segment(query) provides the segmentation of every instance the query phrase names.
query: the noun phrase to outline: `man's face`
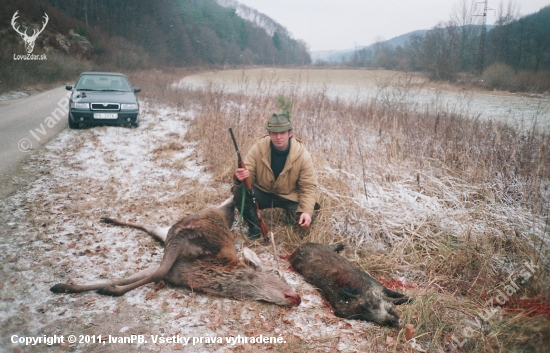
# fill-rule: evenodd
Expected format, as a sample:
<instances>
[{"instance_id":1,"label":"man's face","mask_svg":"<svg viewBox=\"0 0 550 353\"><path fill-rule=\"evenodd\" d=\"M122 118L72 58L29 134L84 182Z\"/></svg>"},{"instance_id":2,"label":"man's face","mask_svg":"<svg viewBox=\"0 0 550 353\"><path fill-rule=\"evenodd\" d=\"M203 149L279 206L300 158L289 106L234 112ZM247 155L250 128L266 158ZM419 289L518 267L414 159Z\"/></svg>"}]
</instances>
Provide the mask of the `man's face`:
<instances>
[{"instance_id":1,"label":"man's face","mask_svg":"<svg viewBox=\"0 0 550 353\"><path fill-rule=\"evenodd\" d=\"M287 148L289 144L289 140L292 135L292 130L288 130L290 131L278 132L269 132L270 137L272 142L276 149L281 150L281 151L286 149Z\"/></svg>"}]
</instances>

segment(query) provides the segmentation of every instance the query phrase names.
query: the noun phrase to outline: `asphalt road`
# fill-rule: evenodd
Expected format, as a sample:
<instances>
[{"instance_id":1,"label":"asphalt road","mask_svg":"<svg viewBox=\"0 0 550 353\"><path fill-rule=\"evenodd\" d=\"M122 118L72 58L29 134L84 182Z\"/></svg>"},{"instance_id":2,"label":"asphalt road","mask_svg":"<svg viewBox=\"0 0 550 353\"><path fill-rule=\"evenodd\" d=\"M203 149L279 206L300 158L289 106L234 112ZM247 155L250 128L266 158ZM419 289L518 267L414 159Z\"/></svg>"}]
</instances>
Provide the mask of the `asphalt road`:
<instances>
[{"instance_id":1,"label":"asphalt road","mask_svg":"<svg viewBox=\"0 0 550 353\"><path fill-rule=\"evenodd\" d=\"M67 107L68 101L67 92L63 86L58 88L27 97L0 102L0 200L16 192L17 186L13 181L17 174L22 172L20 167L28 157L40 149L61 131L67 127Z\"/></svg>"}]
</instances>

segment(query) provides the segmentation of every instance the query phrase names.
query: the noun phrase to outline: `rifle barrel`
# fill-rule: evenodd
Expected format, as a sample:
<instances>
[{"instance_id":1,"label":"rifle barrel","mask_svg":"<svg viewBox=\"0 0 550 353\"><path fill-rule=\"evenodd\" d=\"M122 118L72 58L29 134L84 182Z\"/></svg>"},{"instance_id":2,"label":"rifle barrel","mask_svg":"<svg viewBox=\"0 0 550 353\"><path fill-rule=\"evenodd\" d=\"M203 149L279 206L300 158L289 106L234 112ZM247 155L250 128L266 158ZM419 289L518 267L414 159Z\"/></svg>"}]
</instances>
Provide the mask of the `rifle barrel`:
<instances>
[{"instance_id":1,"label":"rifle barrel","mask_svg":"<svg viewBox=\"0 0 550 353\"><path fill-rule=\"evenodd\" d=\"M239 165L242 160L238 146L231 127L230 129L229 127L229 131L235 148L238 158Z\"/></svg>"},{"instance_id":2,"label":"rifle barrel","mask_svg":"<svg viewBox=\"0 0 550 353\"><path fill-rule=\"evenodd\" d=\"M253 205L254 205L260 228L262 234L266 243L269 243L269 239L267 234L268 230L267 226L263 220L261 216L259 206L256 200L252 186L252 182L250 176L244 180L246 188L252 200ZM241 157L236 140L233 133L232 128L228 128L238 157L238 164L239 168L247 169L244 162Z\"/></svg>"}]
</instances>

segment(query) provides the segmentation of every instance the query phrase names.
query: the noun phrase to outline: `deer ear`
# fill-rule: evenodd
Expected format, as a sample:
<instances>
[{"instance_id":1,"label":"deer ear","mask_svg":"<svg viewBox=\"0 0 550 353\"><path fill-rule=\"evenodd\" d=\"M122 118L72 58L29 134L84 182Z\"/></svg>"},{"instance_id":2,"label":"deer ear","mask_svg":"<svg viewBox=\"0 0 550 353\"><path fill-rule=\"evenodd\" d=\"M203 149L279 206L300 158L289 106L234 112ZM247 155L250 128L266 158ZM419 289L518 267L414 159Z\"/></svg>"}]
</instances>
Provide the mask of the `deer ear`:
<instances>
[{"instance_id":1,"label":"deer ear","mask_svg":"<svg viewBox=\"0 0 550 353\"><path fill-rule=\"evenodd\" d=\"M246 264L258 271L261 271L263 266L261 261L257 255L254 251L244 246L243 251L243 259Z\"/></svg>"}]
</instances>

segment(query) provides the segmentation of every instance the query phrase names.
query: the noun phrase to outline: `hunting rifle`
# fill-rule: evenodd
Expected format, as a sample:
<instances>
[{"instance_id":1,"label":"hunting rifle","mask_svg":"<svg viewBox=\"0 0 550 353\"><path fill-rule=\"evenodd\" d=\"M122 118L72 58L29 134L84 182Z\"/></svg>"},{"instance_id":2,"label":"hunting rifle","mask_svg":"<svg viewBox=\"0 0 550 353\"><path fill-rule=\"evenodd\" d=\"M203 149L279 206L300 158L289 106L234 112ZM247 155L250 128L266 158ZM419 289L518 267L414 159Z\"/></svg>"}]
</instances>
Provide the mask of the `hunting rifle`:
<instances>
[{"instance_id":1,"label":"hunting rifle","mask_svg":"<svg viewBox=\"0 0 550 353\"><path fill-rule=\"evenodd\" d=\"M268 236L268 229L266 225L261 216L259 206L256 201L255 195L252 186L252 182L250 176L244 180L247 192L249 195L255 208L258 221L262 235L266 243L270 243L270 239ZM236 140L233 133L232 128L228 128L237 154L238 160L238 164L239 168L246 169L246 165L242 159Z\"/></svg>"}]
</instances>

